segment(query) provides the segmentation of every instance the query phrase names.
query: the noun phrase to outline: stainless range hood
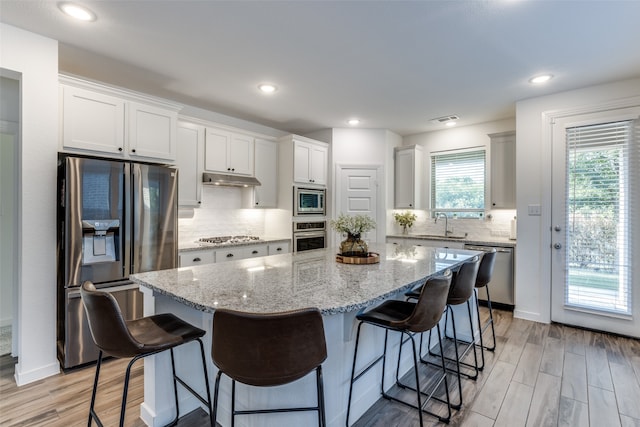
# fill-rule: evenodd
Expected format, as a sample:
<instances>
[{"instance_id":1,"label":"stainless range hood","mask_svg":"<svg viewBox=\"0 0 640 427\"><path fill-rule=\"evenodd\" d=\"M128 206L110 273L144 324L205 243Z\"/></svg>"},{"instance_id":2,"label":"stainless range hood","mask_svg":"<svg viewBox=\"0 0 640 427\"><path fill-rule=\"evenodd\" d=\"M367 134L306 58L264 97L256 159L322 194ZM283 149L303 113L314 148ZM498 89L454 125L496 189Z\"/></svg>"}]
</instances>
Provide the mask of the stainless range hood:
<instances>
[{"instance_id":1,"label":"stainless range hood","mask_svg":"<svg viewBox=\"0 0 640 427\"><path fill-rule=\"evenodd\" d=\"M240 187L261 186L261 183L254 177L238 175L229 175L217 173L203 173L203 184L208 185L230 186L235 187Z\"/></svg>"}]
</instances>

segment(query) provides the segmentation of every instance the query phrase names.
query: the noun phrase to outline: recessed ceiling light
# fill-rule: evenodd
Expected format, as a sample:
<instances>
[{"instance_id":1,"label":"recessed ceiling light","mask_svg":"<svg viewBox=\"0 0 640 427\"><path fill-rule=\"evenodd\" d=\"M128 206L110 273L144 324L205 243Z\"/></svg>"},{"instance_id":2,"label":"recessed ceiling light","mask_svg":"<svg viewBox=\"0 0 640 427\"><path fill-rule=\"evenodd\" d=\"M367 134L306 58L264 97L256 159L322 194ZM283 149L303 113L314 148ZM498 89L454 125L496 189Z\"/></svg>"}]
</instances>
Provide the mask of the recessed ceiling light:
<instances>
[{"instance_id":1,"label":"recessed ceiling light","mask_svg":"<svg viewBox=\"0 0 640 427\"><path fill-rule=\"evenodd\" d=\"M554 75L548 74L542 74L544 75L540 75L532 77L529 81L530 83L535 84L539 84L544 83L550 80L553 76Z\"/></svg>"},{"instance_id":2,"label":"recessed ceiling light","mask_svg":"<svg viewBox=\"0 0 640 427\"><path fill-rule=\"evenodd\" d=\"M264 83L265 84L261 84L258 86L259 90L263 92L264 93L269 94L273 93L277 91L277 87L276 86L272 84Z\"/></svg>"},{"instance_id":3,"label":"recessed ceiling light","mask_svg":"<svg viewBox=\"0 0 640 427\"><path fill-rule=\"evenodd\" d=\"M86 21L95 21L96 17L95 13L83 6L77 4L66 2L61 2L58 6L61 11L69 16L79 20Z\"/></svg>"},{"instance_id":4,"label":"recessed ceiling light","mask_svg":"<svg viewBox=\"0 0 640 427\"><path fill-rule=\"evenodd\" d=\"M360 120L356 118L352 118L347 121L348 124L354 126L360 124L361 121Z\"/></svg>"},{"instance_id":5,"label":"recessed ceiling light","mask_svg":"<svg viewBox=\"0 0 640 427\"><path fill-rule=\"evenodd\" d=\"M446 126L451 127L455 126L456 124L456 122L454 121L447 121L445 124Z\"/></svg>"}]
</instances>

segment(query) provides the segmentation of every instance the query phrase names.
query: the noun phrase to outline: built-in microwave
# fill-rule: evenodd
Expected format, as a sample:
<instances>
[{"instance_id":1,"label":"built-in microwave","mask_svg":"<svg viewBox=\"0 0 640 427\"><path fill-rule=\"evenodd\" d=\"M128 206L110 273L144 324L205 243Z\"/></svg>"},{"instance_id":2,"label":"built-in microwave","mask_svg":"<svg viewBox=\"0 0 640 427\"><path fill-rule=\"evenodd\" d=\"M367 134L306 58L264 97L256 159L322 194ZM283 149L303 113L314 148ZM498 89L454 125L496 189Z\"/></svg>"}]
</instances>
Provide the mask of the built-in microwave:
<instances>
[{"instance_id":1,"label":"built-in microwave","mask_svg":"<svg viewBox=\"0 0 640 427\"><path fill-rule=\"evenodd\" d=\"M307 215L320 215L324 216L326 211L325 205L326 197L326 190L322 189L298 187L294 187L294 216Z\"/></svg>"}]
</instances>

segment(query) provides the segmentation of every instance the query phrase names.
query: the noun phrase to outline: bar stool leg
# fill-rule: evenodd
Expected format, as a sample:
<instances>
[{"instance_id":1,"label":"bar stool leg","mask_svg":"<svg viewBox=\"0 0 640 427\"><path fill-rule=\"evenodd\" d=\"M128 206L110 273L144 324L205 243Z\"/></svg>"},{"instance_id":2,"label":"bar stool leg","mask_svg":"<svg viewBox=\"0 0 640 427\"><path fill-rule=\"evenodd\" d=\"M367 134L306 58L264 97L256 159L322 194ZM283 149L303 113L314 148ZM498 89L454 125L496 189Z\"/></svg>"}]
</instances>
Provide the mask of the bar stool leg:
<instances>
[{"instance_id":1,"label":"bar stool leg","mask_svg":"<svg viewBox=\"0 0 640 427\"><path fill-rule=\"evenodd\" d=\"M210 392L208 373L206 362L206 358L203 343L201 339L197 339L200 347L201 354L203 366L205 384L205 388L207 393L207 399L210 422L211 427L216 427L215 421L212 409L211 390Z\"/></svg>"},{"instance_id":2,"label":"bar stool leg","mask_svg":"<svg viewBox=\"0 0 640 427\"><path fill-rule=\"evenodd\" d=\"M175 365L175 361L173 347L170 350L171 368L172 366L173 384L174 397L176 412L176 416L173 421L170 422L167 427L174 426L177 422L179 418L178 393L177 395L177 379Z\"/></svg>"},{"instance_id":3,"label":"bar stool leg","mask_svg":"<svg viewBox=\"0 0 640 427\"><path fill-rule=\"evenodd\" d=\"M318 407L319 415L318 413L319 425L321 427L326 427L325 408L324 403L323 380L322 373L322 369L320 365L316 369L316 378L318 398Z\"/></svg>"},{"instance_id":4,"label":"bar stool leg","mask_svg":"<svg viewBox=\"0 0 640 427\"><path fill-rule=\"evenodd\" d=\"M346 418L346 427L349 427L350 405L352 397L353 386L354 382L356 362L359 340L361 329L363 323L361 321L358 325L355 346L354 353L354 357L352 365L352 371L350 381L349 393L348 398L348 404ZM384 375L383 378L384 380Z\"/></svg>"},{"instance_id":5,"label":"bar stool leg","mask_svg":"<svg viewBox=\"0 0 640 427\"><path fill-rule=\"evenodd\" d=\"M99 374L101 366L103 353L100 349L97 363L91 400L88 421L88 427L91 427L92 421L95 418L98 425L101 426L101 423L95 414L94 407L96 396L99 379Z\"/></svg>"},{"instance_id":6,"label":"bar stool leg","mask_svg":"<svg viewBox=\"0 0 640 427\"><path fill-rule=\"evenodd\" d=\"M214 395L213 402L212 417L213 421L212 422L212 427L216 426L217 417L217 413L219 393L219 387L221 379L222 372L223 371L219 370L216 376L216 378L214 388Z\"/></svg>"},{"instance_id":7,"label":"bar stool leg","mask_svg":"<svg viewBox=\"0 0 640 427\"><path fill-rule=\"evenodd\" d=\"M125 413L126 409L126 405L131 369L134 363L139 359L145 356L139 356L132 358L127 367L125 377L121 407L120 419L119 426L122 427L124 426Z\"/></svg>"}]
</instances>

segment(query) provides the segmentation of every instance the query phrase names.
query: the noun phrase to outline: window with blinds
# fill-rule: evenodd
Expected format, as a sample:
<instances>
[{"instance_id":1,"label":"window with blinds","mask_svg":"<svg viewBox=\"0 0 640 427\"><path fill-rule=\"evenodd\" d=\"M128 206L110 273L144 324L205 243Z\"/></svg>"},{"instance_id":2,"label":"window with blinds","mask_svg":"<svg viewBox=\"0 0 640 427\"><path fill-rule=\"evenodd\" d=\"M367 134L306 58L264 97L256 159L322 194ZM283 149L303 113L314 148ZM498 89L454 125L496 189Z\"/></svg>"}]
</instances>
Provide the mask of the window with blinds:
<instances>
[{"instance_id":1,"label":"window with blinds","mask_svg":"<svg viewBox=\"0 0 640 427\"><path fill-rule=\"evenodd\" d=\"M567 190L566 205L567 224L565 305L612 312L627 315L631 315L631 280L632 218L639 218L634 208L638 201L631 196L638 193L633 187L638 185L638 160L634 151L634 121L621 121L616 122L568 128L566 132L567 150Z\"/></svg>"},{"instance_id":2,"label":"window with blinds","mask_svg":"<svg viewBox=\"0 0 640 427\"><path fill-rule=\"evenodd\" d=\"M433 153L431 157L431 208L433 212L443 212L459 218L478 218L483 216L485 208L485 176L486 158L485 149L480 150L470 150L441 153Z\"/></svg>"}]
</instances>

